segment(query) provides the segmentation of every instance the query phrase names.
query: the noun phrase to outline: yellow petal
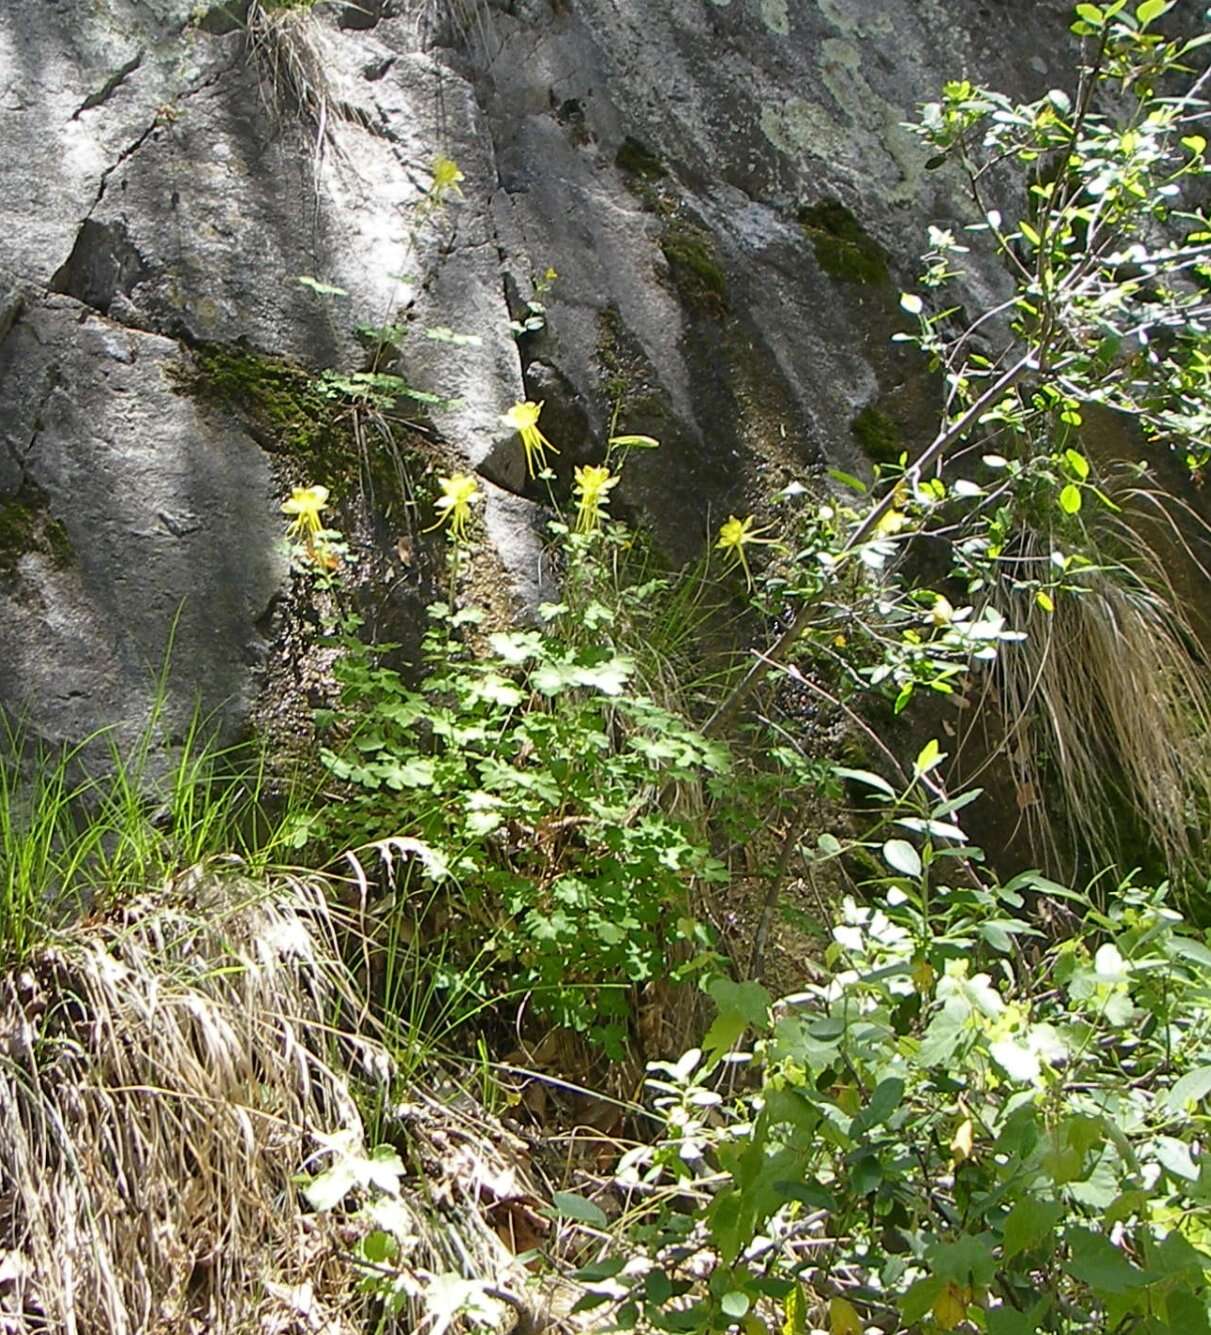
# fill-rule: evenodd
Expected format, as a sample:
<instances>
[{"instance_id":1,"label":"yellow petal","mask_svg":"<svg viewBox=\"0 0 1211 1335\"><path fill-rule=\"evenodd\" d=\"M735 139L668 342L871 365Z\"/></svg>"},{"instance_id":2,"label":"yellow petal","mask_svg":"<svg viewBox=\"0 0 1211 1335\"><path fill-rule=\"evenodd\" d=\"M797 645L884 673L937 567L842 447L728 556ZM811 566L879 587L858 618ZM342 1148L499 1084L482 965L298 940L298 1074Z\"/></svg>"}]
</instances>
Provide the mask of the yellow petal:
<instances>
[{"instance_id":1,"label":"yellow petal","mask_svg":"<svg viewBox=\"0 0 1211 1335\"><path fill-rule=\"evenodd\" d=\"M974 1130L971 1118L966 1118L960 1125L956 1131L950 1145L953 1161L957 1165L973 1156L974 1144Z\"/></svg>"},{"instance_id":2,"label":"yellow petal","mask_svg":"<svg viewBox=\"0 0 1211 1335\"><path fill-rule=\"evenodd\" d=\"M741 546L745 540L748 529L752 522L751 516L742 521L733 515L720 527L716 548L721 549L736 548Z\"/></svg>"},{"instance_id":3,"label":"yellow petal","mask_svg":"<svg viewBox=\"0 0 1211 1335\"><path fill-rule=\"evenodd\" d=\"M504 416L505 422L519 432L530 430L537 425L545 402L522 401L514 404Z\"/></svg>"}]
</instances>

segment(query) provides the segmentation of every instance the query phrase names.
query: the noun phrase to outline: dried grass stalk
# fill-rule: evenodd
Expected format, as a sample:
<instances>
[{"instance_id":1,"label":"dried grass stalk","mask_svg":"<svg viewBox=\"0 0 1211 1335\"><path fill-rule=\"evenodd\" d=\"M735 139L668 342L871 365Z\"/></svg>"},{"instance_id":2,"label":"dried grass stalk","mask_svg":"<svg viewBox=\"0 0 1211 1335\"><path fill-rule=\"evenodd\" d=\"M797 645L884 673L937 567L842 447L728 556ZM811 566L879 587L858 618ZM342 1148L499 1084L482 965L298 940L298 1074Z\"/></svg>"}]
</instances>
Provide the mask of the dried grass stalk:
<instances>
[{"instance_id":1,"label":"dried grass stalk","mask_svg":"<svg viewBox=\"0 0 1211 1335\"><path fill-rule=\"evenodd\" d=\"M1177 593L1172 572L1179 564L1201 592L1207 577L1189 538L1191 508L1156 488L1134 485L1122 475L1108 486L1123 509L1100 513L1085 551L1098 553L1096 564L1071 576L1080 591L1057 598L1053 615L1040 610L1029 591L1002 589L996 595L1012 624L1026 628L1027 640L1002 652L995 675L999 710L1004 721L1000 747L1009 753L1033 846L1057 874L1072 875L1064 857L1073 847L1088 855L1093 873L1108 865L1135 866L1149 843L1179 881L1211 832L1211 683L1198 630L1187 611L1190 592ZM1017 554L1014 575L1029 578L1032 566L1045 573L1060 539L1049 533L1034 533ZM1058 839L1052 823L1057 816L1068 828ZM1043 804L1044 792L1059 800Z\"/></svg>"},{"instance_id":2,"label":"dried grass stalk","mask_svg":"<svg viewBox=\"0 0 1211 1335\"><path fill-rule=\"evenodd\" d=\"M242 879L196 873L164 894L136 900L111 919L79 925L33 957L21 971L0 981L0 1330L99 1333L317 1329L340 1332L351 1280L313 1219L304 1216L290 1179L311 1153L312 1133L361 1126L343 1070L360 1052L334 1025L354 1012L322 891L304 880L263 888ZM284 1309L281 1293L312 1294L312 1313L305 1323Z\"/></svg>"}]
</instances>

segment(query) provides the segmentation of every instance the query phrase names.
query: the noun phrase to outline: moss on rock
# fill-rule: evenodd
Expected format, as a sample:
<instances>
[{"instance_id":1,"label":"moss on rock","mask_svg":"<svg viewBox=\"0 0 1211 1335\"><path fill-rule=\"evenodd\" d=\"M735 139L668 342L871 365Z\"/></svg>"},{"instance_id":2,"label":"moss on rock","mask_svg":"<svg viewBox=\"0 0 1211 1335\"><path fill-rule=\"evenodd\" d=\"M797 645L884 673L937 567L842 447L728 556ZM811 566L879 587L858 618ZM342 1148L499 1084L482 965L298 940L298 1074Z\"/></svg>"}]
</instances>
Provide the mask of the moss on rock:
<instances>
[{"instance_id":1,"label":"moss on rock","mask_svg":"<svg viewBox=\"0 0 1211 1335\"><path fill-rule=\"evenodd\" d=\"M724 313L728 309L726 276L717 258L712 240L705 230L680 219L670 223L661 236L660 245L679 291L691 305L715 315Z\"/></svg>"},{"instance_id":2,"label":"moss on rock","mask_svg":"<svg viewBox=\"0 0 1211 1335\"><path fill-rule=\"evenodd\" d=\"M28 553L37 553L47 558L56 569L67 568L76 558L65 525L51 514L47 495L27 481L18 494L0 502L0 576L14 573L21 557Z\"/></svg>"},{"instance_id":3,"label":"moss on rock","mask_svg":"<svg viewBox=\"0 0 1211 1335\"><path fill-rule=\"evenodd\" d=\"M179 389L197 399L239 416L247 425L259 445L271 454L286 456L304 462L309 478L327 484L346 482L355 474L360 461L356 439L339 403L324 392L316 378L302 367L231 345L207 345L195 350L193 370L177 376Z\"/></svg>"},{"instance_id":4,"label":"moss on rock","mask_svg":"<svg viewBox=\"0 0 1211 1335\"><path fill-rule=\"evenodd\" d=\"M0 573L11 573L15 568L20 556L31 550L35 544L36 524L35 517L27 505L16 498L0 505Z\"/></svg>"},{"instance_id":5,"label":"moss on rock","mask_svg":"<svg viewBox=\"0 0 1211 1335\"><path fill-rule=\"evenodd\" d=\"M614 411L627 413L628 429L659 435L670 414L667 391L660 385L658 376L644 355L641 346L626 327L617 306L609 306L599 314L597 352L602 371L600 386L605 400Z\"/></svg>"},{"instance_id":6,"label":"moss on rock","mask_svg":"<svg viewBox=\"0 0 1211 1335\"><path fill-rule=\"evenodd\" d=\"M868 235L851 212L837 200L826 200L799 210L798 221L812 243L817 260L824 272L835 279L866 285L886 285L890 280L887 254L879 244Z\"/></svg>"},{"instance_id":7,"label":"moss on rock","mask_svg":"<svg viewBox=\"0 0 1211 1335\"><path fill-rule=\"evenodd\" d=\"M896 463L905 448L903 433L895 419L872 404L867 404L850 423L851 433L869 459L877 463Z\"/></svg>"},{"instance_id":8,"label":"moss on rock","mask_svg":"<svg viewBox=\"0 0 1211 1335\"><path fill-rule=\"evenodd\" d=\"M652 152L636 139L629 136L622 141L615 158L615 163L618 168L629 175L643 180L652 181L664 178L667 174L664 167Z\"/></svg>"}]
</instances>

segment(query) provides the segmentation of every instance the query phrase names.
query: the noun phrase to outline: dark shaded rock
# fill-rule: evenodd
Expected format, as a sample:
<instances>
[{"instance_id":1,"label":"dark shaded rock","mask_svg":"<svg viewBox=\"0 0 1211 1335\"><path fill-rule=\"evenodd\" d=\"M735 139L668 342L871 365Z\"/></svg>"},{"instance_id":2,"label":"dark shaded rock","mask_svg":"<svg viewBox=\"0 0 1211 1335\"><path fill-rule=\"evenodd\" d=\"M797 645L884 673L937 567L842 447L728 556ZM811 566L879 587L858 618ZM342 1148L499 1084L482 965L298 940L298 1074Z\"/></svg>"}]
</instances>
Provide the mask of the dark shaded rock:
<instances>
[{"instance_id":1,"label":"dark shaded rock","mask_svg":"<svg viewBox=\"0 0 1211 1335\"><path fill-rule=\"evenodd\" d=\"M621 402L618 428L660 437L662 453L635 457L619 496L650 515L657 539L676 560L698 554L710 528L729 512L756 510L784 482L822 475L826 466L868 472L867 444L850 427L870 404L895 421L909 451L933 432L936 391L911 353L888 341L904 325L898 290L911 285L929 223L954 225L962 191L948 171L926 171L927 152L900 124L957 72L1029 95L1068 78L1067 2L1035 5L1031 25L1007 42L989 9L975 0L946 5L767 0L673 0L653 10L585 0L568 9L533 1L491 11L472 47L503 193L498 199L498 233L512 269L552 266L562 275L550 295L541 357L582 408L599 443ZM1003 282L996 272L982 277L978 303Z\"/></svg>"},{"instance_id":2,"label":"dark shaded rock","mask_svg":"<svg viewBox=\"0 0 1211 1335\"><path fill-rule=\"evenodd\" d=\"M139 729L156 692L156 677L168 663L168 725L181 725L197 705L229 738L243 727L267 647L256 626L282 585L281 526L266 457L233 422L202 421L195 405L174 391L165 372L180 363L179 349L169 340L116 326L65 297L53 297L26 310L0 348L0 384L4 385L3 446L21 464L22 488L0 501L0 706L54 741L78 741L104 722Z\"/></svg>"},{"instance_id":3,"label":"dark shaded rock","mask_svg":"<svg viewBox=\"0 0 1211 1335\"><path fill-rule=\"evenodd\" d=\"M130 241L124 224L119 219L108 225L89 218L82 224L71 253L64 265L51 279L50 288L52 292L69 295L107 315L118 294L128 296L136 284L149 276L144 261Z\"/></svg>"}]
</instances>

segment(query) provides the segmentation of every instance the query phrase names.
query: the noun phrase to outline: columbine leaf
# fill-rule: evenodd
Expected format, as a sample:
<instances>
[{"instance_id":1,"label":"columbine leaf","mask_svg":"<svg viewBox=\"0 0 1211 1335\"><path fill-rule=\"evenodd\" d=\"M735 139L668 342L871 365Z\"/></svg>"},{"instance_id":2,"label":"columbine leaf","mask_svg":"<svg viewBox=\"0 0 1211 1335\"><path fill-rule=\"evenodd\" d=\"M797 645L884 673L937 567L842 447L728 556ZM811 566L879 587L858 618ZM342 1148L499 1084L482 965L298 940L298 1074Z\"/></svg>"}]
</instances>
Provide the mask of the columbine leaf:
<instances>
[{"instance_id":1,"label":"columbine leaf","mask_svg":"<svg viewBox=\"0 0 1211 1335\"><path fill-rule=\"evenodd\" d=\"M633 663L628 659L621 657L615 657L595 666L577 666L572 671L572 678L576 684L595 689L606 695L613 696L620 695L633 670Z\"/></svg>"},{"instance_id":2,"label":"columbine leaf","mask_svg":"<svg viewBox=\"0 0 1211 1335\"><path fill-rule=\"evenodd\" d=\"M488 638L489 646L496 655L511 665L519 665L532 658L538 657L542 652L543 644L541 635L531 632L492 633Z\"/></svg>"},{"instance_id":3,"label":"columbine leaf","mask_svg":"<svg viewBox=\"0 0 1211 1335\"><path fill-rule=\"evenodd\" d=\"M375 1148L364 1163L363 1175L368 1185L373 1185L386 1195L398 1195L400 1178L404 1175L404 1165L395 1150L385 1144Z\"/></svg>"},{"instance_id":4,"label":"columbine leaf","mask_svg":"<svg viewBox=\"0 0 1211 1335\"><path fill-rule=\"evenodd\" d=\"M314 1209L321 1212L335 1209L358 1183L358 1175L349 1159L340 1159L327 1170L313 1178L303 1189L304 1196Z\"/></svg>"}]
</instances>

